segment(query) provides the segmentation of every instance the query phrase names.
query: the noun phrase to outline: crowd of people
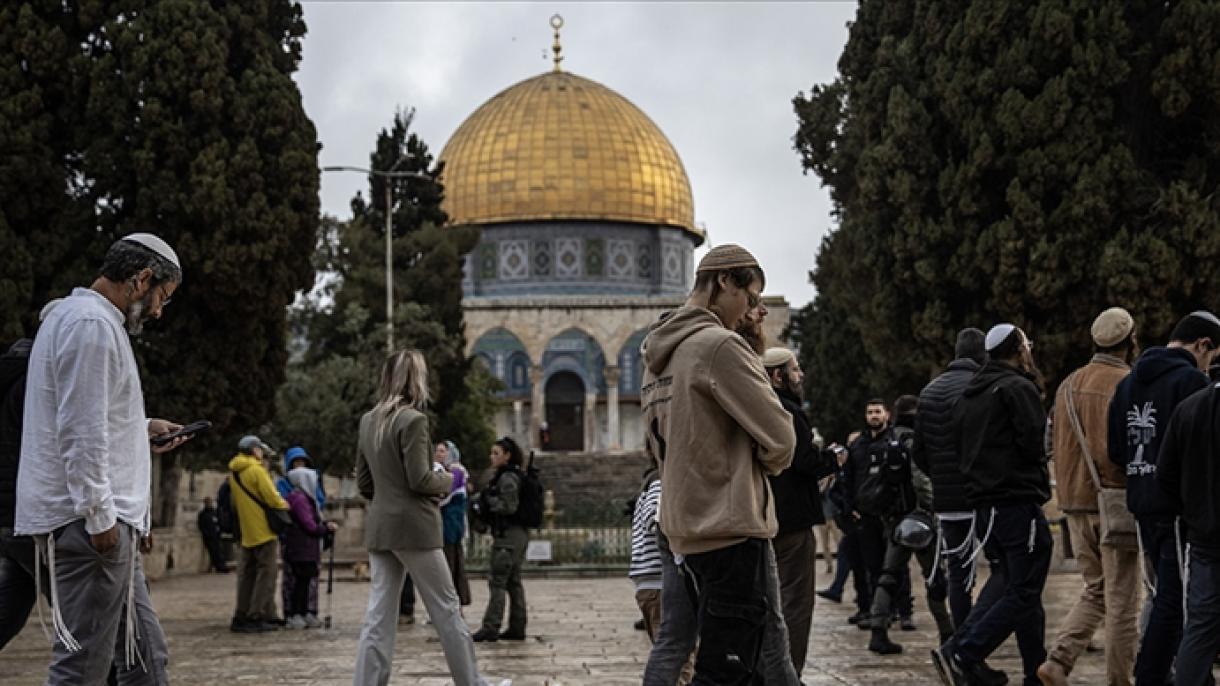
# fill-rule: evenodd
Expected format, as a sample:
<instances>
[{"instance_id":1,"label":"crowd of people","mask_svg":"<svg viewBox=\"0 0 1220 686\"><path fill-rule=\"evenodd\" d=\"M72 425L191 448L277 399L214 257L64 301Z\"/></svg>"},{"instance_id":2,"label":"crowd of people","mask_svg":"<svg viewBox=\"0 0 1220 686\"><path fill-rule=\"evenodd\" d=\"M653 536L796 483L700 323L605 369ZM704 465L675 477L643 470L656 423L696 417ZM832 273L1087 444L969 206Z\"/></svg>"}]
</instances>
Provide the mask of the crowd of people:
<instances>
[{"instance_id":1,"label":"crowd of people","mask_svg":"<svg viewBox=\"0 0 1220 686\"><path fill-rule=\"evenodd\" d=\"M1064 685L1095 631L1104 625L1107 684L1208 684L1220 644L1220 503L1220 383L1208 378L1220 347L1220 318L1201 309L1182 316L1165 345L1140 350L1135 319L1121 307L1106 309L1087 328L1095 351L1050 394L1036 365L1031 337L1011 322L960 331L949 367L916 394L865 402L862 430L826 445L807 419L802 369L791 349L766 345L763 269L745 248L722 244L701 259L688 301L653 324L643 342L642 412L651 467L633 511L630 577L651 647L644 684L799 684L810 644L815 595L840 603L852 577L857 611L848 619L868 635L867 649L882 656L904 651L889 629L914 630L913 586L920 583L940 640L931 657L945 686L999 686L1011 678L986 662L1010 635L1017 640L1024 684ZM136 233L111 245L95 282L45 306L36 338L15 343L0 359L0 645L21 631L37 598L47 599L54 638L48 684L167 683L168 648L144 578L140 552L150 547L149 501L152 454L173 451L191 438L188 426L148 417L130 339L167 307L183 276L177 253L155 235ZM356 652L355 685L389 683L398 624L419 595L454 679L461 686L489 683L478 670L474 643L525 640L528 616L522 573L530 530L541 522L541 488L519 445L509 436L494 442L490 483L474 492L456 444L432 441L427 415L428 368L419 350L389 354L380 372L374 407L359 422L356 483L368 504L364 533L371 575L368 605ZM332 548L337 525L326 518L326 492L305 446L289 447L280 466L269 443L252 434L241 439L215 503L207 501L197 520L215 572L236 571L236 604L230 628L243 633L320 627L318 599L324 548ZM1055 488L1083 580L1082 592L1048 647L1042 597L1054 545L1044 510ZM488 605L476 632L462 618L471 597L463 557L469 501L472 528L492 536ZM840 531L834 583L817 592L815 528L831 520ZM219 541L228 531L240 550L232 568Z\"/></svg>"},{"instance_id":2,"label":"crowd of people","mask_svg":"<svg viewBox=\"0 0 1220 686\"><path fill-rule=\"evenodd\" d=\"M903 652L888 632L894 624L914 630L912 583L920 583L940 639L932 660L945 686L1007 685L1009 676L986 661L1011 635L1020 649L1023 684L1065 685L1077 659L1104 623L1108 685L1208 684L1220 644L1220 507L1213 495L1220 490L1220 384L1208 382L1220 343L1220 318L1200 309L1181 318L1166 344L1140 351L1135 320L1118 306L1083 324L1095 353L1048 395L1028 334L1011 322L958 333L952 363L916 395L865 403L864 428L840 444L822 445L802 411L802 370L787 348L768 348L762 334L764 273L748 250L727 244L712 249L698 265L695 288L684 307L666 314L651 328L642 346L646 370L640 395L654 469L641 490L633 520L631 581L652 644L644 684L799 683L809 643L817 562L813 530L827 513L840 531L834 583L815 595L841 603L848 578L854 579L857 611L848 620L868 633L867 649L881 655ZM1052 558L1053 536L1042 507L1052 498L1051 459L1058 498L1083 580L1083 591L1048 648L1042 597ZM920 574L912 581L910 558L918 560ZM1141 578L1149 589L1142 604Z\"/></svg>"}]
</instances>

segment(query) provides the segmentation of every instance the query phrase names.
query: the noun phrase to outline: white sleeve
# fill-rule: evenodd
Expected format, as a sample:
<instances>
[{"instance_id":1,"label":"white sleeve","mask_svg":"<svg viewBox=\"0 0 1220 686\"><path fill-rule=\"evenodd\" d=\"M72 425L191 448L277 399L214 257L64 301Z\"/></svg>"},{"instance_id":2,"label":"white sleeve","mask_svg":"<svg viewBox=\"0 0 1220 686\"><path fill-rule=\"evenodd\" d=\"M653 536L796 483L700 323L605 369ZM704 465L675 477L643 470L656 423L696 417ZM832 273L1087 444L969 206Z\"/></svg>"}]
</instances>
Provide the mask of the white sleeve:
<instances>
[{"instance_id":1,"label":"white sleeve","mask_svg":"<svg viewBox=\"0 0 1220 686\"><path fill-rule=\"evenodd\" d=\"M69 325L61 334L53 371L58 391L56 412L60 453L63 457L67 484L75 513L85 518L87 532L91 534L101 533L113 527L117 518L109 476L110 456L108 434L111 386L119 380L121 366L110 328L102 320L82 319Z\"/></svg>"}]
</instances>

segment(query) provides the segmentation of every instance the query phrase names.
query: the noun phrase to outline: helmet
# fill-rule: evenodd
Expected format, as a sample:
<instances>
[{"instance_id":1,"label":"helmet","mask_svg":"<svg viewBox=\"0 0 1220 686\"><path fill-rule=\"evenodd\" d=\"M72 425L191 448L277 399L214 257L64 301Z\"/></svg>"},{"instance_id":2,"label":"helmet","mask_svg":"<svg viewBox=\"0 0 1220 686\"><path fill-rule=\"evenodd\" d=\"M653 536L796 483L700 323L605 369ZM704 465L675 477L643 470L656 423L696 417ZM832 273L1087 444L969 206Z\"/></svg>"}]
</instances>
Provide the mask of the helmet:
<instances>
[{"instance_id":1,"label":"helmet","mask_svg":"<svg viewBox=\"0 0 1220 686\"><path fill-rule=\"evenodd\" d=\"M922 550L932 543L936 535L936 526L930 514L920 510L916 510L906 515L894 529L894 540L903 546L915 550Z\"/></svg>"}]
</instances>

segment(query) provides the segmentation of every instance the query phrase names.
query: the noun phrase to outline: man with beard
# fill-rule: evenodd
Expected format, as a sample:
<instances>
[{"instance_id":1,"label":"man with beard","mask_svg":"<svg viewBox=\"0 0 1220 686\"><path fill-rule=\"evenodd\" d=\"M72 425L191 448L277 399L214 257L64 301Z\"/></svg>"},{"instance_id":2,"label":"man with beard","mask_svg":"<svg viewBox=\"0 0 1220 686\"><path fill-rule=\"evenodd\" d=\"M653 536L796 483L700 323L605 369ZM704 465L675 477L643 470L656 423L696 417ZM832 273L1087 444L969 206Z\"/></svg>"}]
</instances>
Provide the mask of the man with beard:
<instances>
[{"instance_id":1,"label":"man with beard","mask_svg":"<svg viewBox=\"0 0 1220 686\"><path fill-rule=\"evenodd\" d=\"M1046 662L1039 669L1039 675L1046 686L1066 686L1075 663L1104 619L1108 686L1130 686L1138 641L1139 585L1140 572L1137 546L1122 547L1103 541L1098 503L1099 487L1125 489L1126 480L1122 470L1108 459L1107 436L1107 413L1117 385L1127 375L1138 352L1135 321L1124 308L1114 307L1101 312L1090 327L1095 351L1089 363L1070 373L1057 390L1051 427L1059 508L1065 513L1077 564L1085 583L1081 595L1062 622Z\"/></svg>"},{"instance_id":2,"label":"man with beard","mask_svg":"<svg viewBox=\"0 0 1220 686\"><path fill-rule=\"evenodd\" d=\"M786 628L770 620L778 611L778 581L770 541L777 529L773 503L765 475L781 473L791 462L794 445L790 419L769 387L761 360L734 331L745 313L759 305L766 278L753 255L738 245L719 245L698 263L695 286L685 304L650 330L643 343L644 376L640 394L649 451L662 473L661 526L677 561L690 575L696 594L699 643L694 684L743 683L762 676L760 665L787 663L783 680L767 678L768 683L799 683L788 659Z\"/></svg>"},{"instance_id":3,"label":"man with beard","mask_svg":"<svg viewBox=\"0 0 1220 686\"><path fill-rule=\"evenodd\" d=\"M837 466L833 448L821 452L813 445L811 428L801 406L803 373L792 351L785 347L773 347L766 350L762 360L770 381L783 407L791 416L796 445L791 466L778 475L768 477L774 497L778 531L772 542L777 563L783 617L789 633L789 649L793 665L799 677L805 663L813 614L816 585L816 544L812 526L824 523L818 481L835 472Z\"/></svg>"},{"instance_id":4,"label":"man with beard","mask_svg":"<svg viewBox=\"0 0 1220 686\"><path fill-rule=\"evenodd\" d=\"M1148 348L1136 362L1131 372L1119 383L1109 406L1107 448L1110 460L1126 469L1128 508L1135 516L1147 567L1155 571L1155 594L1135 665L1136 686L1161 686L1168 679L1182 634L1183 616L1180 564L1182 532L1178 531L1175 505L1156 479L1159 454L1164 431L1179 403L1208 384L1206 373L1220 345L1220 321L1210 312L1196 311L1181 319L1172 331L1168 345Z\"/></svg>"},{"instance_id":5,"label":"man with beard","mask_svg":"<svg viewBox=\"0 0 1220 686\"><path fill-rule=\"evenodd\" d=\"M1037 371L1032 358L1032 343L1021 329L1007 322L993 327L984 338L989 360L968 384L953 414L967 501L975 510L975 522L987 555L1005 579L1001 595L992 604L979 606L952 638L932 654L945 685L987 686L1007 683L1007 677L987 668L982 662L1015 631L1023 665L1025 684L1038 684L1037 669L1045 660L1045 615L1041 598L1050 564L1053 542L1041 507L1050 497L1049 477L1043 443L1046 415L1042 407Z\"/></svg>"},{"instance_id":6,"label":"man with beard","mask_svg":"<svg viewBox=\"0 0 1220 686\"><path fill-rule=\"evenodd\" d=\"M890 415L886 402L878 397L866 402L865 415L867 431L849 444L849 456L841 474L841 491L845 500L845 516L854 526L854 534L862 568L866 571L867 589L864 599L857 599L861 610L854 618L858 629L867 630L871 627L870 613L872 599L881 574L885 549L884 522L879 515L862 510L858 501L862 485L868 477L873 463L883 459L889 444L894 438L892 429L889 425Z\"/></svg>"},{"instance_id":7,"label":"man with beard","mask_svg":"<svg viewBox=\"0 0 1220 686\"><path fill-rule=\"evenodd\" d=\"M176 253L162 239L148 233L134 233L117 241L108 249L99 276L89 288L77 288L49 313L39 329L30 355L16 505L15 533L35 536L36 549L47 558L56 640L47 684L102 684L114 663L121 683L166 684L167 644L150 600L138 552L141 537L149 532L150 451L167 452L185 440L182 436L163 446L151 448L150 438L181 428L167 420L146 418L139 373L128 335L138 335L146 318L159 318L183 277Z\"/></svg>"}]
</instances>

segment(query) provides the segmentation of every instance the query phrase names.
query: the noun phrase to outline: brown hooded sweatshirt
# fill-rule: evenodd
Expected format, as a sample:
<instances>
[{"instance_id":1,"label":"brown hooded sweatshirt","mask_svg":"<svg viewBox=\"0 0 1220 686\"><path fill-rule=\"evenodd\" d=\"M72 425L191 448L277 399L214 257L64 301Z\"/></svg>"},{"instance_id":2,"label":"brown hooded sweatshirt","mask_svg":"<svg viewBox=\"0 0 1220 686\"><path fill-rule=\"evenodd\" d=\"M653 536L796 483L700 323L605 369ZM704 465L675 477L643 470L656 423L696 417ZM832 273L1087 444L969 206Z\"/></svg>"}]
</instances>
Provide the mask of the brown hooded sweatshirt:
<instances>
[{"instance_id":1,"label":"brown hooded sweatshirt","mask_svg":"<svg viewBox=\"0 0 1220 686\"><path fill-rule=\"evenodd\" d=\"M773 538L778 530L767 474L778 474L790 465L795 445L791 419L779 402L766 377L761 361L738 334L728 330L710 310L685 305L654 326L643 343L644 372L641 394L648 450L660 466L662 476L661 527L675 553L694 554L720 549L754 538Z\"/></svg>"}]
</instances>

